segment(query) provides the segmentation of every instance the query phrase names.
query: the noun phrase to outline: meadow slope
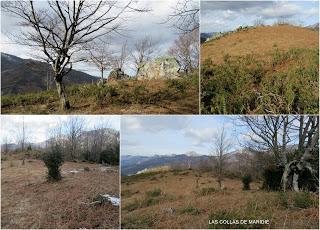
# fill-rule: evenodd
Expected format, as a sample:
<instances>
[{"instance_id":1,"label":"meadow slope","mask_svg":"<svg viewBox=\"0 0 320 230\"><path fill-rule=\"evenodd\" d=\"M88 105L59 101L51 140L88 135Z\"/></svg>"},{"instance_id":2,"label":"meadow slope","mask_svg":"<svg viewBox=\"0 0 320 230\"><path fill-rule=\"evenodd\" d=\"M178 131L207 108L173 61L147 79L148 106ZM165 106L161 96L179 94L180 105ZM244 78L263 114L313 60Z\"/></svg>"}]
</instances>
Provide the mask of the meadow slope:
<instances>
[{"instance_id":1,"label":"meadow slope","mask_svg":"<svg viewBox=\"0 0 320 230\"><path fill-rule=\"evenodd\" d=\"M261 185L260 181L251 183L251 190L247 191L243 191L240 179L234 179L226 178L223 183L225 188L219 191L215 176L210 173L202 173L192 170L186 170L182 171L174 171L144 174L126 177L122 177L122 205L121 224L123 228L187 228L191 229L220 228L284 228L288 229L301 228L318 228L318 195L295 194L291 192L284 193L276 192L268 192L260 189ZM261 224L241 225L213 225L209 224L209 219L228 220L244 219L251 220L262 219L271 221L266 225ZM197 178L199 179L197 188Z\"/></svg>"},{"instance_id":2,"label":"meadow slope","mask_svg":"<svg viewBox=\"0 0 320 230\"><path fill-rule=\"evenodd\" d=\"M256 59L270 60L273 53L276 48L282 51L287 51L293 48L319 48L319 39L318 41L319 32L310 29L288 25L277 25L275 26L263 26L255 27L228 34L218 39L214 39L201 45L201 62L211 58L214 63L222 63L225 55L236 56L244 56L253 54Z\"/></svg>"},{"instance_id":3,"label":"meadow slope","mask_svg":"<svg viewBox=\"0 0 320 230\"><path fill-rule=\"evenodd\" d=\"M195 114L199 113L199 80L198 76L192 76L179 79L167 80L147 80L143 81L135 80L122 80L109 82L103 86L98 86L95 84L87 84L76 86L67 87L67 94L71 105L71 109L67 111L60 111L58 96L56 90L45 91L37 93L22 94L6 96L2 96L1 112L4 114L94 114Z\"/></svg>"},{"instance_id":4,"label":"meadow slope","mask_svg":"<svg viewBox=\"0 0 320 230\"><path fill-rule=\"evenodd\" d=\"M54 183L50 183L46 181L46 168L42 161L27 158L22 166L22 160L11 158L2 157L1 180L1 229L17 229L21 228L30 229L40 228L51 229L95 228L119 228L119 207L114 206L110 203L99 205L88 205L83 203L90 203L100 194L107 194L119 197L119 184L118 167L111 167L103 172L98 164L66 162L62 167L62 180ZM70 172L71 170L87 168L89 169L75 173Z\"/></svg>"},{"instance_id":5,"label":"meadow slope","mask_svg":"<svg viewBox=\"0 0 320 230\"><path fill-rule=\"evenodd\" d=\"M201 44L201 111L205 114L302 114L314 114L318 113L319 97L318 79L319 73L319 51L318 32L310 29L288 25L277 25L273 26L243 27Z\"/></svg>"}]
</instances>

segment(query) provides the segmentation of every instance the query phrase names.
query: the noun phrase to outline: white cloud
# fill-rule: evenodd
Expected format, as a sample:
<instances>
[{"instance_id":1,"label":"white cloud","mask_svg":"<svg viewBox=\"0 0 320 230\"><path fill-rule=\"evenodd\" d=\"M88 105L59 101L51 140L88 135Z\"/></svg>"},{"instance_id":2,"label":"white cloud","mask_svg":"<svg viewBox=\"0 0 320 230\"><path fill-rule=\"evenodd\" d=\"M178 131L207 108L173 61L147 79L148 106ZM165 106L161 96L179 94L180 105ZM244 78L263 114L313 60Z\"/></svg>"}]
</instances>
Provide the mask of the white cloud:
<instances>
[{"instance_id":1,"label":"white cloud","mask_svg":"<svg viewBox=\"0 0 320 230\"><path fill-rule=\"evenodd\" d=\"M217 135L218 130L215 128L209 128L199 129L191 128L184 131L184 135L189 138L192 139L192 143L197 146L198 146L203 144L212 142L213 139L215 135Z\"/></svg>"},{"instance_id":2,"label":"white cloud","mask_svg":"<svg viewBox=\"0 0 320 230\"><path fill-rule=\"evenodd\" d=\"M126 132L131 133L136 131L159 132L167 130L181 130L185 129L188 125L189 116L168 116L162 115L160 116L123 116L121 120L121 125L125 131Z\"/></svg>"}]
</instances>

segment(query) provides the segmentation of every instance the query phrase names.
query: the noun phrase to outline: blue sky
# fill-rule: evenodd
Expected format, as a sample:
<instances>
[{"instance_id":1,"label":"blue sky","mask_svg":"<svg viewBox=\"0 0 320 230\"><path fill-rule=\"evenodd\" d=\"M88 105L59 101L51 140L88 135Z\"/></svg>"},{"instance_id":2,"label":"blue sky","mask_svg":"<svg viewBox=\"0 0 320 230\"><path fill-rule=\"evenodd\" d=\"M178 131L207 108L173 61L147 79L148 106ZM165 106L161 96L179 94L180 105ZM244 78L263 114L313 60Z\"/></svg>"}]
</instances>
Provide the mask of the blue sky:
<instances>
[{"instance_id":1,"label":"blue sky","mask_svg":"<svg viewBox=\"0 0 320 230\"><path fill-rule=\"evenodd\" d=\"M21 129L24 119L26 134L27 132L27 142L35 143L45 141L48 137L50 130L58 127L61 122L65 122L71 116L65 115L24 115L26 116L18 115L13 116L11 115L1 115L1 124L0 128L1 134L1 143L4 143L5 139L7 139L8 143L15 143L17 132ZM96 126L102 124L107 127L115 129L119 131L120 129L120 116L116 115L101 115L97 116L93 115L79 115L84 121L84 130L92 130Z\"/></svg>"},{"instance_id":2,"label":"blue sky","mask_svg":"<svg viewBox=\"0 0 320 230\"><path fill-rule=\"evenodd\" d=\"M249 25L254 25L255 20L260 19L265 25L271 25L282 19L291 23L304 26L312 25L319 22L319 1L232 1L217 2L213 1L201 1L201 32L220 32L233 30L240 26Z\"/></svg>"},{"instance_id":3,"label":"blue sky","mask_svg":"<svg viewBox=\"0 0 320 230\"><path fill-rule=\"evenodd\" d=\"M234 124L238 123L237 116L177 116L123 116L121 120L121 154L130 155L143 155L148 156L157 154L160 155L183 154L189 151L194 151L202 155L210 155L213 149L213 139L222 128L224 126L233 147L231 151L240 148L238 139L241 138L242 134L249 132L243 127L237 126Z\"/></svg>"}]
</instances>

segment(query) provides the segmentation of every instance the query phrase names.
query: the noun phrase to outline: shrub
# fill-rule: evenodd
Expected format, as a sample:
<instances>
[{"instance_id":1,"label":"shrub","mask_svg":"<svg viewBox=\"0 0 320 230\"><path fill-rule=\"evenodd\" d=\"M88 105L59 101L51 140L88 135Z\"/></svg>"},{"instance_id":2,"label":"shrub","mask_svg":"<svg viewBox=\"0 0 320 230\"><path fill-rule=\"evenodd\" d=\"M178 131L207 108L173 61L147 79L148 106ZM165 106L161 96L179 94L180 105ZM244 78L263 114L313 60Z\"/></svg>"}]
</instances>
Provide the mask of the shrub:
<instances>
[{"instance_id":1,"label":"shrub","mask_svg":"<svg viewBox=\"0 0 320 230\"><path fill-rule=\"evenodd\" d=\"M32 149L31 145L28 145L27 150L28 151L32 151Z\"/></svg>"},{"instance_id":2,"label":"shrub","mask_svg":"<svg viewBox=\"0 0 320 230\"><path fill-rule=\"evenodd\" d=\"M185 213L193 215L198 215L200 214L200 210L190 205L189 205L185 207L181 210L181 211L182 214L186 214Z\"/></svg>"},{"instance_id":3,"label":"shrub","mask_svg":"<svg viewBox=\"0 0 320 230\"><path fill-rule=\"evenodd\" d=\"M129 212L134 210L140 207L140 205L138 201L138 200L135 199L132 203L129 203L122 208L122 210L129 211Z\"/></svg>"},{"instance_id":4,"label":"shrub","mask_svg":"<svg viewBox=\"0 0 320 230\"><path fill-rule=\"evenodd\" d=\"M244 190L250 190L250 183L252 182L252 178L251 175L246 175L242 177L243 189Z\"/></svg>"},{"instance_id":5,"label":"shrub","mask_svg":"<svg viewBox=\"0 0 320 230\"><path fill-rule=\"evenodd\" d=\"M112 165L119 165L119 156L120 152L119 147L119 143L117 143L113 148L111 147L107 148L109 149L104 150L100 153L100 157L99 162L102 163L106 163Z\"/></svg>"},{"instance_id":6,"label":"shrub","mask_svg":"<svg viewBox=\"0 0 320 230\"><path fill-rule=\"evenodd\" d=\"M288 198L288 194L284 192L280 192L276 195L278 196L278 200L281 206L286 207L284 208L288 208L289 204Z\"/></svg>"},{"instance_id":7,"label":"shrub","mask_svg":"<svg viewBox=\"0 0 320 230\"><path fill-rule=\"evenodd\" d=\"M183 81L176 79L170 79L166 80L166 83L167 87L172 89L176 90L182 94L184 94L186 92L186 88L187 88L185 83Z\"/></svg>"},{"instance_id":8,"label":"shrub","mask_svg":"<svg viewBox=\"0 0 320 230\"><path fill-rule=\"evenodd\" d=\"M263 173L263 188L267 190L279 190L281 187L281 182L282 176L284 171L282 167L269 167L265 169Z\"/></svg>"},{"instance_id":9,"label":"shrub","mask_svg":"<svg viewBox=\"0 0 320 230\"><path fill-rule=\"evenodd\" d=\"M145 199L141 201L141 207L148 207L150 206L159 204L161 199L157 198L145 198Z\"/></svg>"},{"instance_id":10,"label":"shrub","mask_svg":"<svg viewBox=\"0 0 320 230\"><path fill-rule=\"evenodd\" d=\"M50 151L44 154L43 159L43 160L45 164L48 169L48 173L47 177L49 181L57 181L61 179L60 168L64 161L63 159L62 152L59 146L54 146Z\"/></svg>"},{"instance_id":11,"label":"shrub","mask_svg":"<svg viewBox=\"0 0 320 230\"><path fill-rule=\"evenodd\" d=\"M158 188L150 191L148 191L146 192L146 196L151 197L156 197L161 195L161 189Z\"/></svg>"},{"instance_id":12,"label":"shrub","mask_svg":"<svg viewBox=\"0 0 320 230\"><path fill-rule=\"evenodd\" d=\"M293 203L295 207L302 208L308 208L312 206L314 206L314 201L311 196L312 195L308 192L298 192L300 193L295 193L293 197Z\"/></svg>"},{"instance_id":13,"label":"shrub","mask_svg":"<svg viewBox=\"0 0 320 230\"><path fill-rule=\"evenodd\" d=\"M317 113L318 109L318 93L319 58L318 49L292 49L286 52L276 49L271 58L271 61L261 61L256 59L253 55L249 55L241 57L232 57L225 55L223 64L215 64L208 60L203 62L201 68L201 91L202 113L226 113L230 114L257 113L261 114L270 113Z\"/></svg>"}]
</instances>

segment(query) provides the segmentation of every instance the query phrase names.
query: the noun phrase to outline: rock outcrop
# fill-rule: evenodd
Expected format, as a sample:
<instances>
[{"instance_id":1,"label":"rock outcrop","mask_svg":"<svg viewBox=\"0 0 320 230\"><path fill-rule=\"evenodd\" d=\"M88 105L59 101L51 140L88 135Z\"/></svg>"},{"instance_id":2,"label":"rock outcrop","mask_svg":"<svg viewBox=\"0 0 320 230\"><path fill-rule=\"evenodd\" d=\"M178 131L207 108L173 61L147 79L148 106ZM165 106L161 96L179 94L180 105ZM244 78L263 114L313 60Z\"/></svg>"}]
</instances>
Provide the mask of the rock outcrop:
<instances>
[{"instance_id":1,"label":"rock outcrop","mask_svg":"<svg viewBox=\"0 0 320 230\"><path fill-rule=\"evenodd\" d=\"M130 76L126 74L119 68L112 70L109 75L108 77L108 81L113 80L125 80L130 78Z\"/></svg>"},{"instance_id":2,"label":"rock outcrop","mask_svg":"<svg viewBox=\"0 0 320 230\"><path fill-rule=\"evenodd\" d=\"M170 79L177 78L181 75L179 73L180 69L180 65L177 60L173 57L167 56L163 57L159 57L153 60L154 61L147 62L141 67L137 75L137 79L141 80L148 79Z\"/></svg>"}]
</instances>

